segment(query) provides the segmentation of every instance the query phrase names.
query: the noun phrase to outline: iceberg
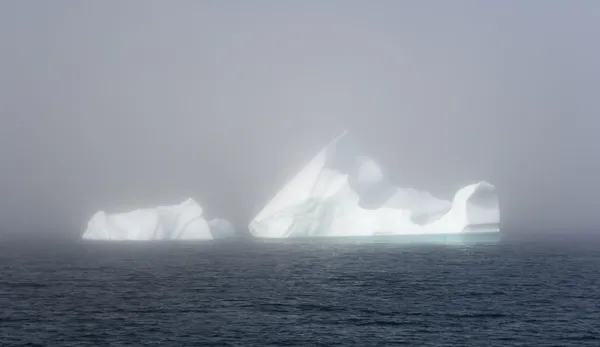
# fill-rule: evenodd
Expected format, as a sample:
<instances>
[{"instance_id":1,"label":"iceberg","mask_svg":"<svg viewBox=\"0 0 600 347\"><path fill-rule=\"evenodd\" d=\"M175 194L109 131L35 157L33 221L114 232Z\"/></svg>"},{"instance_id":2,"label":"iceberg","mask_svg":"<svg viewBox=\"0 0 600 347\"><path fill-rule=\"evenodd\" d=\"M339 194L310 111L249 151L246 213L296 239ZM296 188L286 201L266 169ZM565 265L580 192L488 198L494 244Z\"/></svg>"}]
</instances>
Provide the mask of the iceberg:
<instances>
[{"instance_id":1,"label":"iceberg","mask_svg":"<svg viewBox=\"0 0 600 347\"><path fill-rule=\"evenodd\" d=\"M364 154L349 138L345 131L315 155L300 172L295 175L249 223L249 231L256 238L337 237L391 235L439 235L493 233L499 232L499 205L495 187L484 180L467 186L457 191L452 201L439 199L428 193L409 188L399 188L390 183L385 172L375 161Z\"/></svg>"},{"instance_id":2,"label":"iceberg","mask_svg":"<svg viewBox=\"0 0 600 347\"><path fill-rule=\"evenodd\" d=\"M82 238L88 240L141 241L162 240L210 240L231 237L235 235L235 230L232 224L224 219L215 219L208 222L204 219L203 209L197 202L190 198L177 205L160 206L153 208L142 208L129 212L112 214L108 214L103 211L96 212L89 221Z\"/></svg>"},{"instance_id":3,"label":"iceberg","mask_svg":"<svg viewBox=\"0 0 600 347\"><path fill-rule=\"evenodd\" d=\"M236 233L235 228L231 222L225 219L221 218L215 218L208 222L210 229L212 235L214 239L222 239L226 238L235 237Z\"/></svg>"}]
</instances>

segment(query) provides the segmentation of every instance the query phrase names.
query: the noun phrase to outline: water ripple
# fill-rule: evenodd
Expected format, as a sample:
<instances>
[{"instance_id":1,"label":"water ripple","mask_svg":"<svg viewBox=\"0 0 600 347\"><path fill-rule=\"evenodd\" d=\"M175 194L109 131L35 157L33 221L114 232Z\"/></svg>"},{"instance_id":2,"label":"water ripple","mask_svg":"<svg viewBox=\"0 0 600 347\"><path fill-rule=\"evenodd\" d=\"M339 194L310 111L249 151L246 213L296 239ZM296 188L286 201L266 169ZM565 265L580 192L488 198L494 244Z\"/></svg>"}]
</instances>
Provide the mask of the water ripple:
<instances>
[{"instance_id":1,"label":"water ripple","mask_svg":"<svg viewBox=\"0 0 600 347\"><path fill-rule=\"evenodd\" d=\"M600 286L597 270L600 265L600 250L549 246L504 244L478 247L405 247L382 244L320 244L288 243L224 243L185 245L98 245L79 243L30 248L12 245L0 248L0 346L244 346L381 346L404 345L427 346L599 346Z\"/></svg>"}]
</instances>

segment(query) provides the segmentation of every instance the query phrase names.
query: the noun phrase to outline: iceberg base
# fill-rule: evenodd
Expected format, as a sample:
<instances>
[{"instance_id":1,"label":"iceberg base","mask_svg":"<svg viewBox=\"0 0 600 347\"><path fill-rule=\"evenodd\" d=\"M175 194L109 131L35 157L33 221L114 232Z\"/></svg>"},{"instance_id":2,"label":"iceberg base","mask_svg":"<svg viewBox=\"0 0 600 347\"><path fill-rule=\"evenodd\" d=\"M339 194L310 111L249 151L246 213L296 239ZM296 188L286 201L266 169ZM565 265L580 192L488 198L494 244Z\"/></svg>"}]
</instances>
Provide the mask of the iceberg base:
<instances>
[{"instance_id":1,"label":"iceberg base","mask_svg":"<svg viewBox=\"0 0 600 347\"><path fill-rule=\"evenodd\" d=\"M283 242L287 243L292 242L327 244L327 243L340 244L348 243L352 244L375 243L414 244L414 245L425 244L453 245L493 244L499 242L502 238L501 232L479 231L481 232L472 231L472 232L456 234L439 234L417 235L383 235L365 236L349 237L345 236L335 237L300 237L281 239L259 239L263 242Z\"/></svg>"}]
</instances>

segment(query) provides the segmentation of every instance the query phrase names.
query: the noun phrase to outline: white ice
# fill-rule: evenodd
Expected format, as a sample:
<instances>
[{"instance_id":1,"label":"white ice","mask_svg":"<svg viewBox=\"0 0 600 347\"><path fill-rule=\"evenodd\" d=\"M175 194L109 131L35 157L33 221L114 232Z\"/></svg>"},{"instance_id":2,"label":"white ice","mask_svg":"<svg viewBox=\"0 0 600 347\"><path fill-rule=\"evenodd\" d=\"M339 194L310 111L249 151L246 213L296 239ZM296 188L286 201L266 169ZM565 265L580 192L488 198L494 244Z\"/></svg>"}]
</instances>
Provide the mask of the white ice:
<instances>
[{"instance_id":1,"label":"white ice","mask_svg":"<svg viewBox=\"0 0 600 347\"><path fill-rule=\"evenodd\" d=\"M193 199L189 198L178 205L162 206L139 209L129 212L112 214L108 214L103 211L97 211L89 221L87 228L82 237L89 240L109 240L122 241L126 240L137 241L164 240L209 240L234 236L235 232L231 223L223 219L216 219L208 223L204 216L202 207Z\"/></svg>"},{"instance_id":2,"label":"white ice","mask_svg":"<svg viewBox=\"0 0 600 347\"><path fill-rule=\"evenodd\" d=\"M249 231L257 238L281 238L327 236L417 235L454 234L476 232L499 232L499 206L495 186L485 181L480 181L458 190L452 201L437 199L428 193L408 188L398 188L389 183L383 170L375 161L364 155L353 144L345 132L324 148L268 202L249 224Z\"/></svg>"}]
</instances>

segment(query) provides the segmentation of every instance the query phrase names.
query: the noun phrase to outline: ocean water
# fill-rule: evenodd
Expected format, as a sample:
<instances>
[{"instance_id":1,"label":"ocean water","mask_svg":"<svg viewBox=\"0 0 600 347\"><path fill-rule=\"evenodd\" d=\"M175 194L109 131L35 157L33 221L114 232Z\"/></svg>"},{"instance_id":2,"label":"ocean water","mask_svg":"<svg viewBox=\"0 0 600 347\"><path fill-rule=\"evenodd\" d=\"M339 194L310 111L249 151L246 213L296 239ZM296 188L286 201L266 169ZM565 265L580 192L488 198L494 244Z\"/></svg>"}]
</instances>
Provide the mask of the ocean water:
<instances>
[{"instance_id":1,"label":"ocean water","mask_svg":"<svg viewBox=\"0 0 600 347\"><path fill-rule=\"evenodd\" d=\"M70 240L53 241L31 237L0 240L0 346L369 346L600 346L600 241L583 241L572 238L503 241L494 245L401 245L385 243L333 242L322 244L314 242L236 242L144 244L99 244Z\"/></svg>"}]
</instances>

